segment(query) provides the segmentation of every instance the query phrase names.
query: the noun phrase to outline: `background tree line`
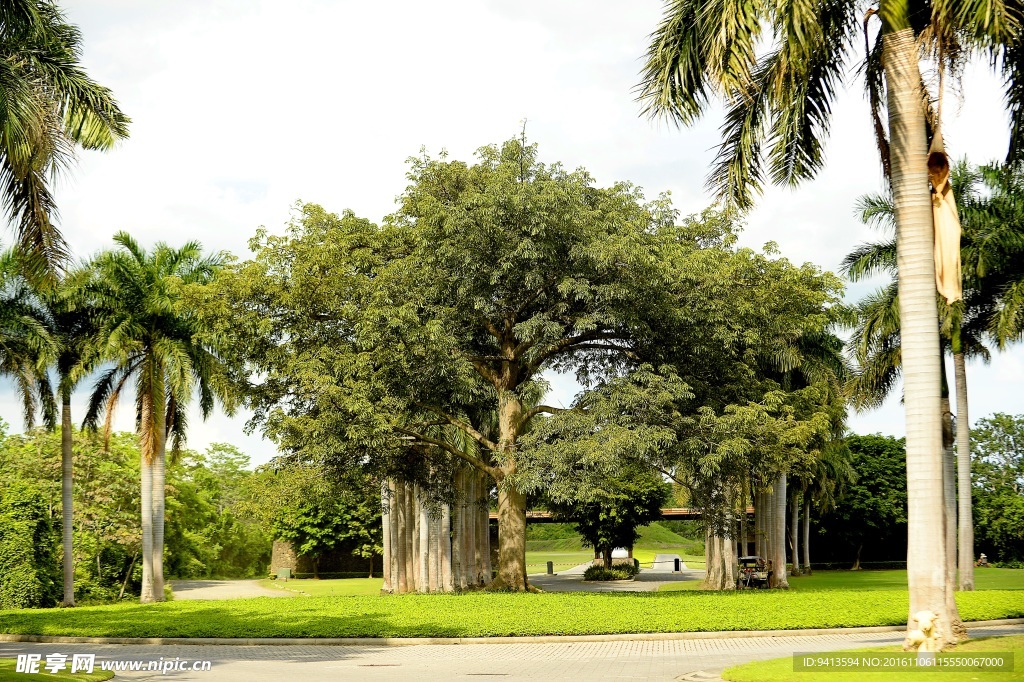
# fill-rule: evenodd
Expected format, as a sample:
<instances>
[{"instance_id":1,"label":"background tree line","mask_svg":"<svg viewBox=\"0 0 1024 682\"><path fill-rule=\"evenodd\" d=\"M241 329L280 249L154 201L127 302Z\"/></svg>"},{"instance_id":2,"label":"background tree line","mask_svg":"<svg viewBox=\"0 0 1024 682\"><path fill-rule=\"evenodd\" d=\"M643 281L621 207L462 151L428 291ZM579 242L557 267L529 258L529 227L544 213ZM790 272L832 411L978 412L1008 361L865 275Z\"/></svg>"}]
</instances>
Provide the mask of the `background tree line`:
<instances>
[{"instance_id":1,"label":"background tree line","mask_svg":"<svg viewBox=\"0 0 1024 682\"><path fill-rule=\"evenodd\" d=\"M166 543L166 565L169 576L180 578L241 578L262 575L270 559L270 535L245 507L253 492L248 457L228 444L214 444L203 453L183 449L167 470L168 504ZM0 423L0 608L52 606L62 599L61 441L58 433L38 429L19 435L9 435L5 424ZM106 446L101 435L76 432L73 456L76 472L73 526L76 565L75 591L79 601L98 602L138 596L141 586L141 561L140 496L136 480L141 454L135 434L114 432Z\"/></svg>"}]
</instances>

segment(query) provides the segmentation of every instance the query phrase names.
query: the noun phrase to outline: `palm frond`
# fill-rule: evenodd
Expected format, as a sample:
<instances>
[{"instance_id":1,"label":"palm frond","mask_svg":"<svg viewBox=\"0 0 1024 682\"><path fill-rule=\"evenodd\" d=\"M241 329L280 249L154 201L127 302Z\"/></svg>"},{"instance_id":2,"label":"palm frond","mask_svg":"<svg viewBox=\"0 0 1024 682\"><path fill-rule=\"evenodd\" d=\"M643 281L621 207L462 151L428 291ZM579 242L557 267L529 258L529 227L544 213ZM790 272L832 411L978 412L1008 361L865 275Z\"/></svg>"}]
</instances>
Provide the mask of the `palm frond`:
<instances>
[{"instance_id":1,"label":"palm frond","mask_svg":"<svg viewBox=\"0 0 1024 682\"><path fill-rule=\"evenodd\" d=\"M896 275L896 244L894 240L889 242L861 244L843 258L839 268L839 272L854 282L879 274Z\"/></svg>"},{"instance_id":2,"label":"palm frond","mask_svg":"<svg viewBox=\"0 0 1024 682\"><path fill-rule=\"evenodd\" d=\"M643 114L652 117L663 117L679 125L689 125L700 117L709 100L709 96L716 88L716 83L709 83L704 71L709 51L703 33L705 26L701 19L701 3L696 0L673 0L666 5L661 23L651 35L651 40L647 53L647 60L642 70L641 81L636 90Z\"/></svg>"}]
</instances>

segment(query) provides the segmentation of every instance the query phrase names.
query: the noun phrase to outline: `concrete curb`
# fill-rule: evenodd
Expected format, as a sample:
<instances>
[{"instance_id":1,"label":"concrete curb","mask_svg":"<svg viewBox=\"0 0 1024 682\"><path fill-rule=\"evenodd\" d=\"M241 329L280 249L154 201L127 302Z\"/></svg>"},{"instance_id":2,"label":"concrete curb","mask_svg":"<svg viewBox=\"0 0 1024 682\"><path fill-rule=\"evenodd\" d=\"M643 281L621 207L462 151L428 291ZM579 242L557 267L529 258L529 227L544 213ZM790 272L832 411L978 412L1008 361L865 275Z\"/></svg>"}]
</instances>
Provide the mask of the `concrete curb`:
<instances>
[{"instance_id":1,"label":"concrete curb","mask_svg":"<svg viewBox=\"0 0 1024 682\"><path fill-rule=\"evenodd\" d=\"M695 639L734 639L764 637L792 637L826 635L893 632L905 631L906 625L887 626L754 631L690 632L588 635L563 635L504 637L421 638L174 638L76 637L34 635L0 634L0 642L94 644L150 645L223 645L246 646L269 645L284 646L313 645L354 646L389 646L487 644L521 644L688 640ZM1011 625L1024 625L1024 617L964 623L967 628L975 628Z\"/></svg>"}]
</instances>

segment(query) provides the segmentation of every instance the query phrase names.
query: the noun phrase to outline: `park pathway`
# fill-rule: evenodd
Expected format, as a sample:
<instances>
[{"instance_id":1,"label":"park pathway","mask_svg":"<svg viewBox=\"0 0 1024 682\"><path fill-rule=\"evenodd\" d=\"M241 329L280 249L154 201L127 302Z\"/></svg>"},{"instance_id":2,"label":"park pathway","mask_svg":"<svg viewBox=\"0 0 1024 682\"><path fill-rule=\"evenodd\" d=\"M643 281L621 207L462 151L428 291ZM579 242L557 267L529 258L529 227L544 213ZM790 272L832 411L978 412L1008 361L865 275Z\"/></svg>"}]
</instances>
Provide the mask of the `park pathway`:
<instances>
[{"instance_id":1,"label":"park pathway","mask_svg":"<svg viewBox=\"0 0 1024 682\"><path fill-rule=\"evenodd\" d=\"M232 599L256 597L291 597L300 596L295 593L269 589L261 586L257 580L172 580L171 585L175 600L211 600Z\"/></svg>"},{"instance_id":2,"label":"park pathway","mask_svg":"<svg viewBox=\"0 0 1024 682\"><path fill-rule=\"evenodd\" d=\"M669 555L657 554L652 569L642 569L635 579L631 581L586 582L582 578L586 569L592 565L590 561L552 575L544 573L530 574L529 583L547 592L568 592L572 591L593 592L650 592L657 591L661 585L674 582L703 580L705 572L701 570L685 569L678 573L673 572L675 554Z\"/></svg>"},{"instance_id":3,"label":"park pathway","mask_svg":"<svg viewBox=\"0 0 1024 682\"><path fill-rule=\"evenodd\" d=\"M667 682L677 680L715 680L724 668L750 661L786 656L804 652L818 652L898 644L903 640L903 632L801 635L797 632L787 636L658 640L630 640L560 643L515 643L387 646L281 645L246 646L226 645L119 645L0 643L0 657L12 657L20 653L48 654L94 653L99 660L152 660L211 661L209 672L119 673L116 679L212 682L273 682L296 679L313 680L541 680L555 682L602 680L647 680ZM1024 634L1024 624L970 628L971 637Z\"/></svg>"}]
</instances>

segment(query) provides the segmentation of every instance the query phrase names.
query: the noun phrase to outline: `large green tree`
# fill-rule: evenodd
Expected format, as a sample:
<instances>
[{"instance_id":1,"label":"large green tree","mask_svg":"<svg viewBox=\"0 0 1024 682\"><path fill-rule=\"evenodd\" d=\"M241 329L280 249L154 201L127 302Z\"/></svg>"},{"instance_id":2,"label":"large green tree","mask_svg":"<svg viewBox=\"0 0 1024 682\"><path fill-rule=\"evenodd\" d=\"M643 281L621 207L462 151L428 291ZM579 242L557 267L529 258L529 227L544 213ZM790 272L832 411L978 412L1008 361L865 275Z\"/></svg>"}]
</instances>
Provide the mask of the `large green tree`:
<instances>
[{"instance_id":1,"label":"large green tree","mask_svg":"<svg viewBox=\"0 0 1024 682\"><path fill-rule=\"evenodd\" d=\"M60 270L67 256L67 247L55 224L56 208L50 183L72 162L75 147L105 150L127 136L129 119L122 113L110 91L90 78L80 64L82 39L79 30L68 22L55 2L47 0L5 0L0 5L0 173L0 202L15 228L18 242L26 256L27 272L35 276Z\"/></svg>"},{"instance_id":2,"label":"large green tree","mask_svg":"<svg viewBox=\"0 0 1024 682\"><path fill-rule=\"evenodd\" d=\"M979 420L972 432L972 446L975 483L974 489L976 522L979 548L988 551L993 559L1006 562L1024 562L1024 415L1012 415L997 413L990 417Z\"/></svg>"},{"instance_id":3,"label":"large green tree","mask_svg":"<svg viewBox=\"0 0 1024 682\"><path fill-rule=\"evenodd\" d=\"M846 483L834 501L834 508L822 516L819 534L827 548L827 555L833 559L852 561L855 569L859 568L863 552L867 548L867 555L874 558L894 559L887 547L896 547L898 552L904 548L907 518L907 502L904 440L875 434L862 436L850 435L845 440L851 454L850 463L856 473L855 479Z\"/></svg>"},{"instance_id":4,"label":"large green tree","mask_svg":"<svg viewBox=\"0 0 1024 682\"><path fill-rule=\"evenodd\" d=\"M314 577L318 577L321 556L333 551L345 551L367 560L371 577L373 573L373 559L382 553L382 512L379 483L367 477L336 477L319 465L279 458L261 468L245 482L243 505L248 514L259 520L274 538L290 542L297 554L309 557L314 568Z\"/></svg>"},{"instance_id":5,"label":"large green tree","mask_svg":"<svg viewBox=\"0 0 1024 682\"><path fill-rule=\"evenodd\" d=\"M876 16L881 26L874 39L869 35L866 83L884 170L890 179L898 229L897 244L906 413L910 540L908 552L910 614L929 609L939 615L942 638L954 641L959 620L951 584L943 569L946 543L942 523L935 523L934 510L943 508L944 499L940 397L940 364L931 201L928 176L929 130L942 126L922 95L921 58L936 56L941 74L956 74L964 58L980 53L1003 72L1011 118L1010 157L1022 155L1024 88L1019 2L881 0L875 8L859 0L707 3L700 0L669 0L663 20L653 33L638 93L646 111L689 126L706 111L713 97L720 96L728 103L722 141L710 183L720 194L746 206L766 182L792 186L814 176L825 163L824 146L837 87L855 71L849 66L863 37L862 20Z\"/></svg>"},{"instance_id":6,"label":"large green tree","mask_svg":"<svg viewBox=\"0 0 1024 682\"><path fill-rule=\"evenodd\" d=\"M625 183L599 188L588 173L540 163L535 147L515 139L479 150L476 164L425 157L413 159L399 211L380 228L351 214L332 215L315 206L304 206L286 236L257 238L255 258L224 279L222 306L225 332L233 331L258 383L250 389L257 417L284 448L327 460L357 462L368 455L396 470L420 461L420 468L440 472L445 463L460 460L489 475L497 488L499 539L499 586L525 591L525 495L512 481L520 465L520 437L538 415L557 411L550 405L523 406L546 370L576 371L583 379L621 360L664 302L654 232L669 217L662 204L647 205L638 189ZM473 447L452 445L461 439Z\"/></svg>"},{"instance_id":7,"label":"large green tree","mask_svg":"<svg viewBox=\"0 0 1024 682\"><path fill-rule=\"evenodd\" d=\"M159 242L151 252L144 249L125 232L114 235L119 248L102 253L93 261L94 277L87 287L98 311L97 355L111 366L101 373L92 392L85 423L94 428L105 413L105 429L109 434L114 407L129 383L134 381L136 418L142 456L140 466L143 575L142 602L163 600L163 546L164 542L166 441L169 434L175 451L184 442L187 410L194 392L198 392L200 410L205 418L213 409L216 396L226 397L216 339L199 325L199 318L183 297L183 290L190 285L202 285L211 281L224 259L220 255L204 256L199 243L191 242L177 249Z\"/></svg>"}]
</instances>

